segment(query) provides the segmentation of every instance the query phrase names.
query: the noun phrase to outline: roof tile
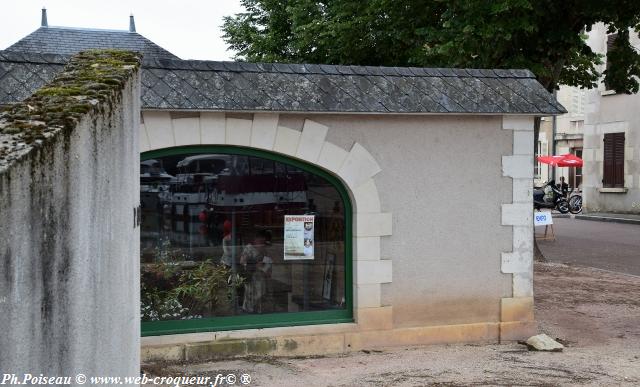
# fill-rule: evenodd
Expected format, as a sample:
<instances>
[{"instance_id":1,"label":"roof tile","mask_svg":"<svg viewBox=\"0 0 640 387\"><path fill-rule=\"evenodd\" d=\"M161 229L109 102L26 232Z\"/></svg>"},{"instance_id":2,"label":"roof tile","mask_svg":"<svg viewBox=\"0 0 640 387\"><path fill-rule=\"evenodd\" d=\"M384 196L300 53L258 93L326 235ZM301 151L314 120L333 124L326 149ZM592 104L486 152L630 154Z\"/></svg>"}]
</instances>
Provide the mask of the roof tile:
<instances>
[{"instance_id":1,"label":"roof tile","mask_svg":"<svg viewBox=\"0 0 640 387\"><path fill-rule=\"evenodd\" d=\"M440 72L440 74L444 77L453 77L457 76L452 69L448 68L437 68L436 70Z\"/></svg>"},{"instance_id":2,"label":"roof tile","mask_svg":"<svg viewBox=\"0 0 640 387\"><path fill-rule=\"evenodd\" d=\"M337 75L341 73L336 69L336 66L330 65L320 64L319 66L322 70L324 72L327 74L332 74Z\"/></svg>"},{"instance_id":3,"label":"roof tile","mask_svg":"<svg viewBox=\"0 0 640 387\"><path fill-rule=\"evenodd\" d=\"M285 73L291 73L294 71L285 63L273 63L273 69L278 72Z\"/></svg>"},{"instance_id":4,"label":"roof tile","mask_svg":"<svg viewBox=\"0 0 640 387\"><path fill-rule=\"evenodd\" d=\"M300 64L197 61L176 60L164 57L144 58L141 74L142 92L142 108L244 111L284 111L400 113L483 113L558 114L566 110L539 84L528 70L496 70L413 68L402 68ZM69 56L0 51L0 105L21 101L47 82L61 70Z\"/></svg>"},{"instance_id":5,"label":"roof tile","mask_svg":"<svg viewBox=\"0 0 640 387\"><path fill-rule=\"evenodd\" d=\"M401 76L409 77L414 75L414 74L409 68L403 67L394 67L394 68L398 73Z\"/></svg>"},{"instance_id":6,"label":"roof tile","mask_svg":"<svg viewBox=\"0 0 640 387\"><path fill-rule=\"evenodd\" d=\"M396 67L380 67L382 74L389 76L398 76L399 74Z\"/></svg>"},{"instance_id":7,"label":"roof tile","mask_svg":"<svg viewBox=\"0 0 640 387\"><path fill-rule=\"evenodd\" d=\"M369 74L369 75L376 76L384 75L382 71L382 67L376 66L366 66L364 67Z\"/></svg>"},{"instance_id":8,"label":"roof tile","mask_svg":"<svg viewBox=\"0 0 640 387\"><path fill-rule=\"evenodd\" d=\"M95 48L119 48L138 52L149 58L158 58L179 59L176 56L137 33L132 33L125 30L105 30L59 27L41 27L9 47L4 51L13 52L40 53L70 55L85 50Z\"/></svg>"},{"instance_id":9,"label":"roof tile","mask_svg":"<svg viewBox=\"0 0 640 387\"><path fill-rule=\"evenodd\" d=\"M304 67L307 73L314 74L324 74L324 72L320 67L319 65L315 64L303 64L302 66Z\"/></svg>"},{"instance_id":10,"label":"roof tile","mask_svg":"<svg viewBox=\"0 0 640 387\"><path fill-rule=\"evenodd\" d=\"M490 69L479 69L479 70L483 77L487 77L492 78L499 77L497 73Z\"/></svg>"}]
</instances>

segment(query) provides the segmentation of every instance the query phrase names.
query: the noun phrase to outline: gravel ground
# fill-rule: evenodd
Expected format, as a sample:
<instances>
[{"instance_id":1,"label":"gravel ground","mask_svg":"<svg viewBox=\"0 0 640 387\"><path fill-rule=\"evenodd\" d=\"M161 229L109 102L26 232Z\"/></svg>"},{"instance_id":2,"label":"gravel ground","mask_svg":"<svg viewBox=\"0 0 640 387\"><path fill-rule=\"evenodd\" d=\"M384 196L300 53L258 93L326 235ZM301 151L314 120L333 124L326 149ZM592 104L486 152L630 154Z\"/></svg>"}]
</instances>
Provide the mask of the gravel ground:
<instances>
[{"instance_id":1,"label":"gravel ground","mask_svg":"<svg viewBox=\"0 0 640 387\"><path fill-rule=\"evenodd\" d=\"M530 352L521 344L489 345L445 345L391 349L382 351L363 351L344 355L313 358L284 358L262 357L198 364L153 364L142 366L145 373L159 375L185 375L212 376L233 374L239 376L234 385L243 385L239 378L243 373L251 376L250 386L525 386L569 386L640 385L640 277L554 263L543 263L535 267L536 318L540 323L540 330L561 341L566 347L562 353Z\"/></svg>"}]
</instances>

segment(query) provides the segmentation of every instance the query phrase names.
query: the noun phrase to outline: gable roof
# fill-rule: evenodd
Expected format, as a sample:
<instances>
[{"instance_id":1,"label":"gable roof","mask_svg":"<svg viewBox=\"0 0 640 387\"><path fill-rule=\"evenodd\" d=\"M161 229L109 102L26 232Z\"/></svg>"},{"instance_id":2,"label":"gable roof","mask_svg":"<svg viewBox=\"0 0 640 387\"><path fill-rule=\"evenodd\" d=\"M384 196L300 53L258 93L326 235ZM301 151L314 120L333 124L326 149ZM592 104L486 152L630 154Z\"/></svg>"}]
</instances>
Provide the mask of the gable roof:
<instances>
[{"instance_id":1,"label":"gable roof","mask_svg":"<svg viewBox=\"0 0 640 387\"><path fill-rule=\"evenodd\" d=\"M44 53L51 54L71 55L81 51L95 48L114 49L120 49L138 52L149 58L179 59L179 58L138 33L121 30L90 29L63 27L51 27L43 26L33 32L7 48L5 51L40 54Z\"/></svg>"},{"instance_id":2,"label":"gable roof","mask_svg":"<svg viewBox=\"0 0 640 387\"><path fill-rule=\"evenodd\" d=\"M142 83L141 104L143 109L244 111L364 113L469 113L549 115L565 113L565 109L537 82L529 70L491 70L318 65L302 64L257 64L241 62L230 62L154 59L145 59L141 72ZM67 56L0 51L0 105L21 101L52 79L68 60Z\"/></svg>"}]
</instances>

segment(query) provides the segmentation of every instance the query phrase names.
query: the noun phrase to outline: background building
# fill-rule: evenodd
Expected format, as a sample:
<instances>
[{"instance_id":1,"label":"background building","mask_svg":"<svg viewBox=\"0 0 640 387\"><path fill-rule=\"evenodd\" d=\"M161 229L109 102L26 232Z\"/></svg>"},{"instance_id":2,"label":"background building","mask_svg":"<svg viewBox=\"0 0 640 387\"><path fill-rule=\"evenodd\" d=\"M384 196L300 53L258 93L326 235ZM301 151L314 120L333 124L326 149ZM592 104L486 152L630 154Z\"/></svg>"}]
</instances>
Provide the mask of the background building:
<instances>
[{"instance_id":1,"label":"background building","mask_svg":"<svg viewBox=\"0 0 640 387\"><path fill-rule=\"evenodd\" d=\"M584 161L584 181L583 186L585 210L592 211L631 213L640 213L640 113L640 94L620 94L608 89L604 83L600 83L599 87L586 92L583 157ZM589 34L588 43L594 51L604 55L611 46L617 34L607 34L606 26L597 23ZM636 49L640 49L640 40L636 32L630 31L630 42ZM600 70L607 68L605 63Z\"/></svg>"},{"instance_id":2,"label":"background building","mask_svg":"<svg viewBox=\"0 0 640 387\"><path fill-rule=\"evenodd\" d=\"M567 113L557 116L555 120L555 151L553 142L554 124L553 116L543 118L537 150L538 155L571 153L583 158L584 168L552 168L540 163L535 164L535 182L537 186L551 178L555 171L556 181L563 175L571 189L579 189L583 193L585 211L632 213L640 213L640 118L637 113L640 108L640 96L636 94L619 94L609 88L601 81L598 87L589 90L566 86L561 86L557 93L558 101L567 108ZM603 72L606 68L606 54L617 34L607 34L606 26L602 23L594 25L589 33L587 43L595 52L605 55L605 61L597 71ZM640 39L637 33L630 31L630 41L633 46L640 50Z\"/></svg>"},{"instance_id":3,"label":"background building","mask_svg":"<svg viewBox=\"0 0 640 387\"><path fill-rule=\"evenodd\" d=\"M575 87L561 86L557 93L556 97L561 104L566 107L568 112L556 117L543 117L538 142L537 155L563 154L570 153L582 158L583 146L584 118L584 107L586 95L586 90ZM555 179L558 183L562 175L571 189L582 189L582 168L556 168L537 162L535 169L535 184L538 186L550 180L555 172ZM554 124L555 126L555 151L554 146Z\"/></svg>"}]
</instances>

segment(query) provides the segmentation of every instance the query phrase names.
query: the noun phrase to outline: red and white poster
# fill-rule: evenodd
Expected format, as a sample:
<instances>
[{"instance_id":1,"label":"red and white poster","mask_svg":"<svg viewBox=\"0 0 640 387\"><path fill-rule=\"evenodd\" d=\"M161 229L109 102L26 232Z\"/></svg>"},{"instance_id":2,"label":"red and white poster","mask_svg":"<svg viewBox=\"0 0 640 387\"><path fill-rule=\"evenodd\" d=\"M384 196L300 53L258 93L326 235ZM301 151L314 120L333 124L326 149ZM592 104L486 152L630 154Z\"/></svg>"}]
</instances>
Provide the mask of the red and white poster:
<instances>
[{"instance_id":1,"label":"red and white poster","mask_svg":"<svg viewBox=\"0 0 640 387\"><path fill-rule=\"evenodd\" d=\"M315 248L314 231L314 215L285 215L284 220L284 260L313 260Z\"/></svg>"}]
</instances>

